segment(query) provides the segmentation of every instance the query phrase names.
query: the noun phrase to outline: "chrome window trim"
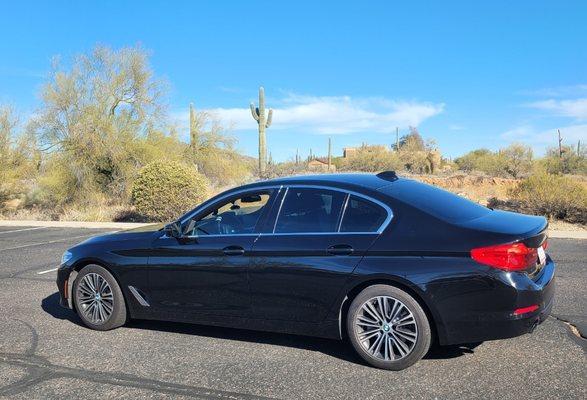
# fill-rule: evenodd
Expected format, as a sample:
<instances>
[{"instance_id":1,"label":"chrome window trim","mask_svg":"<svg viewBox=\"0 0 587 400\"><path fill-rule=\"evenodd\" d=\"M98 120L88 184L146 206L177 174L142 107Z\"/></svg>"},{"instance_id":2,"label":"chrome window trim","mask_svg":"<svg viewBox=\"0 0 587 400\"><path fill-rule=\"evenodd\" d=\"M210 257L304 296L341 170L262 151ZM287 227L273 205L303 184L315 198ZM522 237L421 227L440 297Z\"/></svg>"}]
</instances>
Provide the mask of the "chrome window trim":
<instances>
[{"instance_id":1,"label":"chrome window trim","mask_svg":"<svg viewBox=\"0 0 587 400\"><path fill-rule=\"evenodd\" d=\"M344 217L347 207L351 197L350 193L347 193L344 202L343 206L340 213L340 220L337 227L337 232L341 232L340 231Z\"/></svg>"},{"instance_id":2,"label":"chrome window trim","mask_svg":"<svg viewBox=\"0 0 587 400\"><path fill-rule=\"evenodd\" d=\"M278 220L282 210L282 207L284 203L286 197L289 191L289 186L287 186L285 191L281 199L281 201L278 209L276 215L273 228L271 233L274 234L276 229Z\"/></svg>"},{"instance_id":3,"label":"chrome window trim","mask_svg":"<svg viewBox=\"0 0 587 400\"><path fill-rule=\"evenodd\" d=\"M347 194L347 200L351 194L376 204L382 207L387 213L387 217L376 231L368 232L340 232L340 225L336 232L306 232L284 233L276 233L275 229L281 210L281 206L276 217L274 229L272 235L297 235L320 234L326 234L330 235L335 234L381 234L389 224L393 217L393 212L389 206L382 202L367 195L346 189L322 185L292 184L287 186L287 190L282 199L282 204L290 188L299 188L322 189L341 192ZM342 222L343 214L340 222Z\"/></svg>"},{"instance_id":4,"label":"chrome window trim","mask_svg":"<svg viewBox=\"0 0 587 400\"><path fill-rule=\"evenodd\" d=\"M248 233L224 235L217 234L211 235L187 236L187 238L221 237L244 236L283 236L316 235L379 235L385 230L393 218L393 212L389 206L382 202L367 195L350 190L341 188L323 185L295 184L289 185L270 185L244 189L235 191L227 194L217 199L218 202L231 197L242 193L267 190L274 189L278 189L276 196L285 186L285 192L281 200L274 224L273 232L265 233ZM289 233L279 232L275 232L275 230L282 206L290 188L300 188L321 189L341 192L347 194L343 208L341 218L336 232L295 232ZM350 201L350 195L354 195L381 206L387 213L387 217L376 231L366 232L340 232L340 230L348 202ZM199 207L180 221L181 225L201 211L202 207ZM169 238L164 234L159 239Z\"/></svg>"},{"instance_id":5,"label":"chrome window trim","mask_svg":"<svg viewBox=\"0 0 587 400\"><path fill-rule=\"evenodd\" d=\"M218 202L231 197L235 195L238 195L242 193L260 191L272 189L278 189L277 195L283 186L284 185L272 185L268 186L259 186L261 187L243 189L228 193L217 199L216 202ZM187 215L184 219L180 220L180 223L183 224L192 218L196 214L201 211L203 205L198 207L191 213ZM225 235L219 235L222 236L227 236Z\"/></svg>"}]
</instances>

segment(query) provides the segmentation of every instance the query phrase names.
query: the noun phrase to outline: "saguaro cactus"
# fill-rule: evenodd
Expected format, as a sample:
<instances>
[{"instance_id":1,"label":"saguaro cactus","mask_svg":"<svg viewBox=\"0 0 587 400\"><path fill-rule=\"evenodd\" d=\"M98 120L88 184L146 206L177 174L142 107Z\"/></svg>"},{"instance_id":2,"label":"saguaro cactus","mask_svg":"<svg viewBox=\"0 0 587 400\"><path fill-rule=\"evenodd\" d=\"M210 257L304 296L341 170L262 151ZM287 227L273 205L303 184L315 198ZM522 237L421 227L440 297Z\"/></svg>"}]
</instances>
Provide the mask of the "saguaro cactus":
<instances>
[{"instance_id":1,"label":"saguaro cactus","mask_svg":"<svg viewBox=\"0 0 587 400\"><path fill-rule=\"evenodd\" d=\"M253 102L250 104L251 114L258 124L259 140L259 171L261 175L265 174L267 162L267 156L266 135L265 130L271 126L273 110L269 108L268 114L265 113L265 104L264 87L259 87L259 107L255 107Z\"/></svg>"},{"instance_id":2,"label":"saguaro cactus","mask_svg":"<svg viewBox=\"0 0 587 400\"><path fill-rule=\"evenodd\" d=\"M331 171L332 160L331 143L331 138L328 138L328 171Z\"/></svg>"}]
</instances>

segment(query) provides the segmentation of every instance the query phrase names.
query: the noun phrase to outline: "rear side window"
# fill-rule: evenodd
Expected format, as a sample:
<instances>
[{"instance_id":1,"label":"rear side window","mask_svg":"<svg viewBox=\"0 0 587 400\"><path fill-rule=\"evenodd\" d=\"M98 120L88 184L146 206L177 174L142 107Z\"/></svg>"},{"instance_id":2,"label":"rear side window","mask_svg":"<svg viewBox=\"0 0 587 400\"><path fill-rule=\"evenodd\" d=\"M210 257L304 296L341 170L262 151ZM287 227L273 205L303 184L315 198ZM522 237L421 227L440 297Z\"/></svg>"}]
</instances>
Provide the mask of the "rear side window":
<instances>
[{"instance_id":1,"label":"rear side window","mask_svg":"<svg viewBox=\"0 0 587 400\"><path fill-rule=\"evenodd\" d=\"M457 223L466 221L481 217L490 212L489 209L460 196L433 186L410 180L399 180L388 186L381 189L381 191L403 202L415 207L440 219L452 223Z\"/></svg>"},{"instance_id":2,"label":"rear side window","mask_svg":"<svg viewBox=\"0 0 587 400\"><path fill-rule=\"evenodd\" d=\"M351 195L350 197L344 213L340 229L341 232L376 232L387 218L387 211L382 207L372 202L357 196Z\"/></svg>"},{"instance_id":3,"label":"rear side window","mask_svg":"<svg viewBox=\"0 0 587 400\"><path fill-rule=\"evenodd\" d=\"M342 206L346 195L341 192L322 189L300 188L289 188L278 216L275 229L275 233L302 233L325 232L336 232Z\"/></svg>"}]
</instances>

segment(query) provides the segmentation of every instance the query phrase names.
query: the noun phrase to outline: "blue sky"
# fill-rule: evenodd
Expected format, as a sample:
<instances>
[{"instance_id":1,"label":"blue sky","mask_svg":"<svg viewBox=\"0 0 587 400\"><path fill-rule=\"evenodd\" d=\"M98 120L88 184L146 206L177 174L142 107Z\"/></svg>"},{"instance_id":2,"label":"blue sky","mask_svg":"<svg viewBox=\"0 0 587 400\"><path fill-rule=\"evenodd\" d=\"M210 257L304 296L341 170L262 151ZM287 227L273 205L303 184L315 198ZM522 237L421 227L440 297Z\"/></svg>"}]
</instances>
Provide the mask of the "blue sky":
<instances>
[{"instance_id":1,"label":"blue sky","mask_svg":"<svg viewBox=\"0 0 587 400\"><path fill-rule=\"evenodd\" d=\"M274 124L268 131L268 146L276 160L292 159L297 147L304 156L311 147L315 153L326 154L328 136L332 137L335 153L340 154L342 147L370 143L393 144L397 125L404 134L409 125L417 125L425 138L434 138L443 153L453 157L480 146L495 149L517 140L532 145L538 154L556 143L555 132L559 127L567 144L587 140L587 1L403 1L263 2L250 1L196 2L115 1L85 2L63 1L32 2L24 1L3 4L0 20L0 103L11 103L25 118L39 106L38 92L55 54L67 59L98 44L120 47L140 44L152 52L151 63L157 75L170 81L169 114L185 125L189 101L201 109L212 110L232 127L240 150L252 155L256 153L256 126L248 110L249 101L256 101L258 86L265 86L268 106L275 108Z\"/></svg>"}]
</instances>

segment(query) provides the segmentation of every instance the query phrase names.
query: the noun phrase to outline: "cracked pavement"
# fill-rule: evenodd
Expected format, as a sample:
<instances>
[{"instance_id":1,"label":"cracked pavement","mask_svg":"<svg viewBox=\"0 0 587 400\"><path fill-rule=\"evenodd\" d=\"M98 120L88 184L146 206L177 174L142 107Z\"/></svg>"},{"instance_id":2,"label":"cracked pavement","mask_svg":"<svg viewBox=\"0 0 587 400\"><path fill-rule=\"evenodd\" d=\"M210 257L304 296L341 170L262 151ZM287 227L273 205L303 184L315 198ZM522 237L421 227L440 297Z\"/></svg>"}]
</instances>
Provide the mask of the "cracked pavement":
<instances>
[{"instance_id":1,"label":"cracked pavement","mask_svg":"<svg viewBox=\"0 0 587 400\"><path fill-rule=\"evenodd\" d=\"M28 230L18 227L0 227L0 398L28 399L73 398L79 399L110 398L285 399L312 398L456 398L587 398L586 340L574 335L567 321L585 335L587 322L587 240L551 239L549 252L557 263L557 292L552 316L532 334L506 340L434 349L415 366L400 372L382 371L365 366L344 343L314 338L163 322L133 321L123 328L107 332L98 332L84 328L73 312L59 307L53 270L65 249L86 237L108 231L71 228L47 228Z\"/></svg>"}]
</instances>

